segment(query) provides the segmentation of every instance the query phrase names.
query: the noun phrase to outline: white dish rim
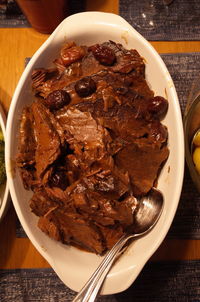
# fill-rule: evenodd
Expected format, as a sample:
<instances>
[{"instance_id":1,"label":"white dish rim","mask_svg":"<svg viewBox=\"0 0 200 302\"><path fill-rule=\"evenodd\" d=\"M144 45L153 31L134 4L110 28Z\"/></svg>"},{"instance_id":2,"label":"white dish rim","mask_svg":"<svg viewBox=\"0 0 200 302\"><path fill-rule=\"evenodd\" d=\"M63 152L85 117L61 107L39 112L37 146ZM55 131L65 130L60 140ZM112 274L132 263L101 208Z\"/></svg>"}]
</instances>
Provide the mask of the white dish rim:
<instances>
[{"instance_id":1,"label":"white dish rim","mask_svg":"<svg viewBox=\"0 0 200 302\"><path fill-rule=\"evenodd\" d=\"M43 44L34 55L22 75L15 91L10 108L9 112L6 132L8 137L12 127L12 121L16 103L21 89L28 73L31 69L37 59L44 50L66 22L80 18L100 19L101 24L108 22L117 22L121 24L121 26L126 28L132 32L134 32L134 35L144 43L144 45L148 45L148 47L164 70L168 72L165 65L153 47L121 17L117 15L109 13L91 12L87 12L85 13L80 13L69 17L64 20L53 33ZM174 190L174 194L176 201L172 208L170 217L168 217L167 221L162 231L162 236L160 236L159 240L156 240L149 250L142 262L135 267L134 277L129 278L126 282L126 285L122 288L116 288L113 290L108 286L103 288L102 294L111 294L123 291L129 287L135 279L147 261L158 248L165 237L169 229L177 209L179 199L182 187L184 171L184 142L182 120L178 98L173 84L170 90L175 101L174 109L179 122L177 125L180 136L177 142L178 149L181 150L182 145L183 150L180 154L177 165L178 169L178 183ZM13 182L13 176L11 172L11 163L12 159L10 153L11 142L9 137L6 141L6 166L10 190L16 212L28 236L34 245L41 254L50 264L61 279L66 285L66 280L64 280L62 275L59 270L55 266L54 261L50 258L48 254L38 243L36 238L32 234L21 212L17 199ZM77 287L71 284L67 284L72 290L77 290ZM107 279L110 279L115 275L111 273ZM168 79L172 81L170 75L167 74Z\"/></svg>"}]
</instances>

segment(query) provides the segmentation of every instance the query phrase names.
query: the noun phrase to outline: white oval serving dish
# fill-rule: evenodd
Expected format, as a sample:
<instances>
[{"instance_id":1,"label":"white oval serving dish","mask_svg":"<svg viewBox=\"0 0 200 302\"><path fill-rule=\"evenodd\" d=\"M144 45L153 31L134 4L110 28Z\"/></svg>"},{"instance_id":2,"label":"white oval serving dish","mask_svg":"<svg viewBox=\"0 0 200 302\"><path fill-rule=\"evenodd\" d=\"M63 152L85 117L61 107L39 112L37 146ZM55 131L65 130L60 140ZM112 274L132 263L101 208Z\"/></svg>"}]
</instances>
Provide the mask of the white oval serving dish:
<instances>
[{"instance_id":1,"label":"white oval serving dish","mask_svg":"<svg viewBox=\"0 0 200 302\"><path fill-rule=\"evenodd\" d=\"M150 87L154 90L156 95L161 95L168 98L169 104L169 109L166 117L163 122L168 127L170 155L160 176L159 175L158 188L164 193L165 203L164 210L158 223L151 233L144 238L133 243L114 266L107 277L101 292L103 294L111 294L123 291L129 287L136 278L147 261L160 245L169 229L175 214L179 200L182 186L184 167L184 144L182 120L178 99L172 79L164 63L158 54L151 45L122 18L114 14L95 12L86 12L73 15L64 20L34 55L23 73L15 91L10 108L7 124L6 157L6 166L10 191L15 208L22 225L28 236L36 248L49 263L60 278L68 287L78 292L101 261L102 257L68 246L64 245L51 239L40 231L37 226L37 217L29 210L29 200L32 194L31 192L25 190L18 173L13 165L17 151L18 139L19 120L22 109L26 104L31 103L33 98L31 90L31 73L34 68L39 67L49 67L49 63L53 61L58 54L61 44L67 40L72 40L80 44L90 45L95 43L99 43L109 40L121 43L127 48L135 48L145 58L146 66L146 77Z\"/></svg>"}]
</instances>

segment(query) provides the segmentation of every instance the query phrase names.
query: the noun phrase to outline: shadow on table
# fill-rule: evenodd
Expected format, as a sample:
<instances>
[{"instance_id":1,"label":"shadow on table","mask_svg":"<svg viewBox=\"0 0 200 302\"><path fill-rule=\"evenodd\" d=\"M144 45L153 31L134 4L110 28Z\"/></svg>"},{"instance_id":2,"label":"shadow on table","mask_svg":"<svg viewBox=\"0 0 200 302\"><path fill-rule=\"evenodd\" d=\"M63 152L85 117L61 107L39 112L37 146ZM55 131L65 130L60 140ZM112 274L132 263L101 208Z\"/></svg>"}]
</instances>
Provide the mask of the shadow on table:
<instances>
[{"instance_id":1,"label":"shadow on table","mask_svg":"<svg viewBox=\"0 0 200 302\"><path fill-rule=\"evenodd\" d=\"M11 265L16 261L20 268L21 262L23 262L26 256L28 249L28 244L26 248L26 246L20 246L20 243L17 247L16 244L16 239L15 241L16 236L15 223L17 219L17 218L13 205L11 204L9 209L2 221L1 220L0 227L1 248L0 253L0 268L4 267L9 266L8 262L11 260L12 264ZM13 257L10 258L10 257L12 251Z\"/></svg>"},{"instance_id":2,"label":"shadow on table","mask_svg":"<svg viewBox=\"0 0 200 302\"><path fill-rule=\"evenodd\" d=\"M124 292L114 296L116 299L108 300L110 299L104 301L130 302L128 301L141 302L187 302L192 301L190 302L200 301L199 282L200 261L176 261L152 263L148 263L143 270L137 279L129 289ZM101 298L99 298L99 302L104 300Z\"/></svg>"},{"instance_id":3,"label":"shadow on table","mask_svg":"<svg viewBox=\"0 0 200 302\"><path fill-rule=\"evenodd\" d=\"M69 13L70 15L81 12L84 12L86 8L86 0L75 0L71 1L68 1L69 5L68 3Z\"/></svg>"}]
</instances>

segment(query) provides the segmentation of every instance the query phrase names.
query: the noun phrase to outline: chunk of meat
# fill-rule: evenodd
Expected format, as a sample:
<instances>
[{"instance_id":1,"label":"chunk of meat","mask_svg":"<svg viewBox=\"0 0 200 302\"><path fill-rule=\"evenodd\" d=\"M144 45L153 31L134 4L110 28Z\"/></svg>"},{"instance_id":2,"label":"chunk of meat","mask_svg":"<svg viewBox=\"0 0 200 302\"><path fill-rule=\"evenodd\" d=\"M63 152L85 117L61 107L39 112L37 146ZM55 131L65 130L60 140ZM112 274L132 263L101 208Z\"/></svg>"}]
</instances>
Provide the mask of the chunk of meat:
<instances>
[{"instance_id":1,"label":"chunk of meat","mask_svg":"<svg viewBox=\"0 0 200 302\"><path fill-rule=\"evenodd\" d=\"M105 227L101 225L100 228L101 231L104 235L105 240L107 248L110 249L112 248L117 241L121 238L124 233L124 231L121 225L116 225L113 227Z\"/></svg>"},{"instance_id":2,"label":"chunk of meat","mask_svg":"<svg viewBox=\"0 0 200 302\"><path fill-rule=\"evenodd\" d=\"M57 203L48 197L47 193L43 190L39 190L34 193L30 201L30 207L33 213L34 213L38 216L43 216L52 209L55 209L58 205Z\"/></svg>"},{"instance_id":3,"label":"chunk of meat","mask_svg":"<svg viewBox=\"0 0 200 302\"><path fill-rule=\"evenodd\" d=\"M80 247L98 254L102 254L105 250L105 245L102 239L101 233L98 228L93 224L88 221L85 221L79 214L67 212L59 209L55 209L46 214L45 216L40 218L38 225L42 231L46 233L51 237L62 242Z\"/></svg>"},{"instance_id":4,"label":"chunk of meat","mask_svg":"<svg viewBox=\"0 0 200 302\"><path fill-rule=\"evenodd\" d=\"M60 124L69 136L70 137L68 141L69 143L74 144L78 142L82 144L86 148L96 148L104 145L104 141L109 139L108 134L104 128L96 122L96 120L92 117L90 113L81 111L75 108L70 108L66 110L60 110L58 114L56 112L56 117Z\"/></svg>"},{"instance_id":5,"label":"chunk of meat","mask_svg":"<svg viewBox=\"0 0 200 302\"><path fill-rule=\"evenodd\" d=\"M34 126L34 120L33 115L29 107L25 107L22 112L21 119L19 137L20 142L19 147L19 152L16 159L18 166L23 167L30 166L34 165L35 161L36 140L35 139L34 129L33 124Z\"/></svg>"},{"instance_id":6,"label":"chunk of meat","mask_svg":"<svg viewBox=\"0 0 200 302\"><path fill-rule=\"evenodd\" d=\"M35 127L35 135L37 143L35 154L35 165L38 178L42 178L49 166L53 164L61 153L60 147L61 143L59 135L52 122L53 118L49 116L51 116L51 111L47 110L45 106L38 102L33 102L31 107L34 119Z\"/></svg>"},{"instance_id":7,"label":"chunk of meat","mask_svg":"<svg viewBox=\"0 0 200 302\"><path fill-rule=\"evenodd\" d=\"M36 172L34 167L35 165L35 157L36 143L33 124L34 124L34 121L32 113L29 107L25 107L22 112L20 127L19 144L19 151L16 158L16 162L19 168L20 168L20 172L23 182L24 186L26 189L30 189L37 183L36 176Z\"/></svg>"},{"instance_id":8,"label":"chunk of meat","mask_svg":"<svg viewBox=\"0 0 200 302\"><path fill-rule=\"evenodd\" d=\"M96 120L93 118L89 112L83 112L73 107L66 110L60 110L59 113L56 113L56 117L59 123L65 131L65 139L69 144L71 149L77 154L80 159L82 169L87 169L93 162L98 160L102 158L106 151L106 145L111 141L110 136L108 132L105 128L98 124ZM68 160L70 159L68 156Z\"/></svg>"},{"instance_id":9,"label":"chunk of meat","mask_svg":"<svg viewBox=\"0 0 200 302\"><path fill-rule=\"evenodd\" d=\"M128 172L130 177L133 191L133 194L136 196L144 195L148 193L149 190L153 187L156 180L162 164L168 158L169 152L168 148L166 146L161 149L154 145L142 144L144 145L134 144L130 144L118 152L115 159L116 165Z\"/></svg>"}]
</instances>

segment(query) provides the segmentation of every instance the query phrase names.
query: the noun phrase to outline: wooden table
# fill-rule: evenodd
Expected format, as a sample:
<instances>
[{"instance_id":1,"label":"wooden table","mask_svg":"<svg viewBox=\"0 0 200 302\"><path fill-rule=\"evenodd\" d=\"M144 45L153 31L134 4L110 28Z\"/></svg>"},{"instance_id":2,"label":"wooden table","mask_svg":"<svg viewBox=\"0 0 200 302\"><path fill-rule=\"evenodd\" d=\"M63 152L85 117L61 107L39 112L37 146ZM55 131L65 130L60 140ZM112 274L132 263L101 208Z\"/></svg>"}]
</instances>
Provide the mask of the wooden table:
<instances>
[{"instance_id":1,"label":"wooden table","mask_svg":"<svg viewBox=\"0 0 200 302\"><path fill-rule=\"evenodd\" d=\"M24 61L26 57L31 57L34 53L48 37L48 35L41 34L30 28L1 28L0 31L0 90L0 99L6 112L8 112L12 96L18 81L24 69ZM45 268L50 266L45 259L38 253L28 238L16 238L16 215L12 204L4 220L0 224L0 236L1 240L0 257L0 269L26 268ZM165 239L160 247L152 257L151 261L166 260L187 260L200 259L200 240L175 240ZM190 52L200 51L200 41L191 41L187 42L150 42L159 53ZM118 2L110 0L105 1L97 0L99 1L88 0L86 10L90 10L118 13Z\"/></svg>"}]
</instances>

